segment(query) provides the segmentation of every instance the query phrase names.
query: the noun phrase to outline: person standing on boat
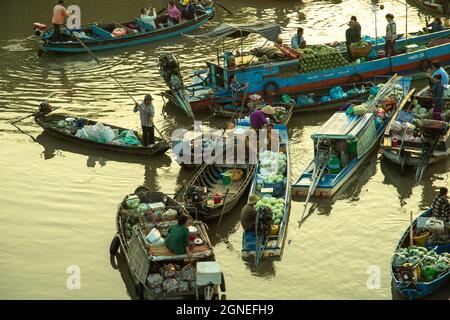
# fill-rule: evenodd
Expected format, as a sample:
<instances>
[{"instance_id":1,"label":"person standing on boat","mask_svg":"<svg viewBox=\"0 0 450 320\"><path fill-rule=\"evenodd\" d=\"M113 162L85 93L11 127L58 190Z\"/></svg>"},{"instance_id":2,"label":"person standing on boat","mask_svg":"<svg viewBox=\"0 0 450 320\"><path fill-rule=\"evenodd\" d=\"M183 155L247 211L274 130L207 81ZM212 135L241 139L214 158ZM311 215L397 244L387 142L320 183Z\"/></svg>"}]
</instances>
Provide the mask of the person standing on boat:
<instances>
[{"instance_id":1,"label":"person standing on boat","mask_svg":"<svg viewBox=\"0 0 450 320\"><path fill-rule=\"evenodd\" d=\"M184 214L178 215L178 223L169 227L168 234L164 242L167 248L171 251L176 254L187 254L188 258L192 258L192 253L190 249L189 240L189 230L186 224L188 220L188 216Z\"/></svg>"},{"instance_id":2,"label":"person standing on boat","mask_svg":"<svg viewBox=\"0 0 450 320\"><path fill-rule=\"evenodd\" d=\"M56 6L54 7L53 12L52 21L54 29L53 30L53 35L51 39L52 41L57 42L62 42L61 29L61 25L64 24L64 19L70 16L70 14L63 5L64 5L64 0L59 0Z\"/></svg>"},{"instance_id":3,"label":"person standing on boat","mask_svg":"<svg viewBox=\"0 0 450 320\"><path fill-rule=\"evenodd\" d=\"M243 94L243 90L247 88L248 86L247 84L243 84L236 79L236 75L234 73L230 78L229 86L231 90L233 98L233 102L234 102L236 106L239 106L239 103Z\"/></svg>"},{"instance_id":4,"label":"person standing on boat","mask_svg":"<svg viewBox=\"0 0 450 320\"><path fill-rule=\"evenodd\" d=\"M441 79L442 85L447 86L448 86L449 82L449 78L448 74L444 68L440 65L439 61L436 60L432 62L431 67L431 73L429 76L431 83L435 75L441 75ZM429 84L432 85L433 83Z\"/></svg>"},{"instance_id":5,"label":"person standing on boat","mask_svg":"<svg viewBox=\"0 0 450 320\"><path fill-rule=\"evenodd\" d=\"M181 16L182 16L181 12L177 7L174 2L175 1L170 1L168 7L168 22L169 26L171 26L177 24L181 22Z\"/></svg>"},{"instance_id":6,"label":"person standing on boat","mask_svg":"<svg viewBox=\"0 0 450 320\"><path fill-rule=\"evenodd\" d=\"M347 53L350 59L353 60L353 56L352 56L350 48L352 43L355 43L361 40L360 32L358 32L355 22L355 21L350 20L348 24L349 27L346 31L346 39Z\"/></svg>"},{"instance_id":7,"label":"person standing on boat","mask_svg":"<svg viewBox=\"0 0 450 320\"><path fill-rule=\"evenodd\" d=\"M242 208L240 216L241 222L241 224L244 230L249 231L255 231L256 221L257 212L255 206L256 204L260 199L259 195L253 194L249 196L249 199L246 205Z\"/></svg>"},{"instance_id":8,"label":"person standing on boat","mask_svg":"<svg viewBox=\"0 0 450 320\"><path fill-rule=\"evenodd\" d=\"M155 8L145 9L147 8L142 8L141 10L141 14L140 18L143 22L152 26L154 31L156 28L155 20L157 19L157 16ZM150 12L152 12L152 15L150 15Z\"/></svg>"},{"instance_id":9,"label":"person standing on boat","mask_svg":"<svg viewBox=\"0 0 450 320\"><path fill-rule=\"evenodd\" d=\"M444 187L440 188L440 189L439 193L433 201L432 204L432 210L433 216L440 218L444 218L445 220L449 220L450 218L450 203L448 195L448 189Z\"/></svg>"},{"instance_id":10,"label":"person standing on boat","mask_svg":"<svg viewBox=\"0 0 450 320\"><path fill-rule=\"evenodd\" d=\"M351 21L353 21L354 25L355 30L356 29L359 39L361 39L361 26L357 20L357 17L355 16L351 16L350 22Z\"/></svg>"},{"instance_id":11,"label":"person standing on boat","mask_svg":"<svg viewBox=\"0 0 450 320\"><path fill-rule=\"evenodd\" d=\"M394 16L389 13L385 16L388 22L388 23L386 27L385 48L385 53L386 57L389 57L395 54L395 43L397 38L396 27L396 23L394 20Z\"/></svg>"},{"instance_id":12,"label":"person standing on boat","mask_svg":"<svg viewBox=\"0 0 450 320\"><path fill-rule=\"evenodd\" d=\"M426 25L428 29L430 27L431 27L431 31L432 33L442 31L443 29L442 20L440 18L436 17L432 22Z\"/></svg>"},{"instance_id":13,"label":"person standing on boat","mask_svg":"<svg viewBox=\"0 0 450 320\"><path fill-rule=\"evenodd\" d=\"M143 145L147 147L154 144L154 128L153 119L155 112L154 107L152 103L153 98L149 93L144 97L144 101L140 104L136 103L134 109L134 113L139 111L140 115L140 119L143 133Z\"/></svg>"},{"instance_id":14,"label":"person standing on boat","mask_svg":"<svg viewBox=\"0 0 450 320\"><path fill-rule=\"evenodd\" d=\"M433 78L432 92L433 110L433 120L437 120L441 121L442 120L441 115L445 100L444 97L444 87L442 83L442 78L441 74L436 74Z\"/></svg>"},{"instance_id":15,"label":"person standing on boat","mask_svg":"<svg viewBox=\"0 0 450 320\"><path fill-rule=\"evenodd\" d=\"M300 28L297 29L297 33L291 37L291 46L293 49L297 49L301 48L302 49L306 47L306 42L304 39L303 35L304 29L300 27Z\"/></svg>"},{"instance_id":16,"label":"person standing on boat","mask_svg":"<svg viewBox=\"0 0 450 320\"><path fill-rule=\"evenodd\" d=\"M257 110L253 112L250 116L250 123L252 128L257 130L261 129L265 126L264 125L268 124L268 119L274 119L273 114L274 116L275 112L274 108L270 106L266 106L266 107Z\"/></svg>"}]
</instances>

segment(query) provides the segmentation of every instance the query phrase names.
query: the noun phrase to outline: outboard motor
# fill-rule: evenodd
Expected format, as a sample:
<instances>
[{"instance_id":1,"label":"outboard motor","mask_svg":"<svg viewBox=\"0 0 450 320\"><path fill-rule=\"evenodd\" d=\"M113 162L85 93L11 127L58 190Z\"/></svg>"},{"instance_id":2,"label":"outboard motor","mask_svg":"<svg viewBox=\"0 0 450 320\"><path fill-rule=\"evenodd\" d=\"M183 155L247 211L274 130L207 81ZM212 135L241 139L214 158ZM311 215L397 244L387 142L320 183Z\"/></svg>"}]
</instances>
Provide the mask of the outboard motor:
<instances>
[{"instance_id":1,"label":"outboard motor","mask_svg":"<svg viewBox=\"0 0 450 320\"><path fill-rule=\"evenodd\" d=\"M45 30L47 29L47 25L41 23L35 22L37 23L33 23L34 31L35 35L38 36L42 36L44 31Z\"/></svg>"},{"instance_id":2,"label":"outboard motor","mask_svg":"<svg viewBox=\"0 0 450 320\"><path fill-rule=\"evenodd\" d=\"M159 58L160 71L161 75L171 90L177 91L183 88L183 83L181 75L179 68L179 63L177 59L174 54L170 53L163 53Z\"/></svg>"},{"instance_id":3,"label":"outboard motor","mask_svg":"<svg viewBox=\"0 0 450 320\"><path fill-rule=\"evenodd\" d=\"M431 159L436 148L441 138L447 134L448 130L448 123L443 121L435 120L422 120L420 126L422 134L422 140L423 146L421 156L417 167L416 174L416 180L419 181L421 180L423 173L426 167Z\"/></svg>"}]
</instances>

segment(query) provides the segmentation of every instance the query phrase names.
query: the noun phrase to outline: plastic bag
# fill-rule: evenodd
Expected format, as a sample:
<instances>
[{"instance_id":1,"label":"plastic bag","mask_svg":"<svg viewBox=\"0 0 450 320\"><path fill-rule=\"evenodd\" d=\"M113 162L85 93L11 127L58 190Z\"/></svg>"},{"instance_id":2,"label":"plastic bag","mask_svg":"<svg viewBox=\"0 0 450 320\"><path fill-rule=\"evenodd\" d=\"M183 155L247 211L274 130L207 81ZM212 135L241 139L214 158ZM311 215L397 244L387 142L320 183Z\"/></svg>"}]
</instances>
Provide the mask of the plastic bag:
<instances>
[{"instance_id":1,"label":"plastic bag","mask_svg":"<svg viewBox=\"0 0 450 320\"><path fill-rule=\"evenodd\" d=\"M331 101L331 97L329 96L322 96L320 99L321 102L327 102Z\"/></svg>"},{"instance_id":2,"label":"plastic bag","mask_svg":"<svg viewBox=\"0 0 450 320\"><path fill-rule=\"evenodd\" d=\"M146 239L152 244L161 238L161 234L160 233L156 228L152 228L152 229L147 236Z\"/></svg>"},{"instance_id":3,"label":"plastic bag","mask_svg":"<svg viewBox=\"0 0 450 320\"><path fill-rule=\"evenodd\" d=\"M330 89L329 94L330 98L335 100L340 99L342 99L344 96L344 92L342 88L343 87L337 86Z\"/></svg>"},{"instance_id":4,"label":"plastic bag","mask_svg":"<svg viewBox=\"0 0 450 320\"><path fill-rule=\"evenodd\" d=\"M159 239L150 244L150 246L160 246L164 244L165 243L165 239L162 237L159 238Z\"/></svg>"},{"instance_id":5,"label":"plastic bag","mask_svg":"<svg viewBox=\"0 0 450 320\"><path fill-rule=\"evenodd\" d=\"M191 264L187 264L189 265L184 266L182 270L181 271L182 275L182 279L185 281L191 281L195 280L195 267Z\"/></svg>"},{"instance_id":6,"label":"plastic bag","mask_svg":"<svg viewBox=\"0 0 450 320\"><path fill-rule=\"evenodd\" d=\"M189 282L185 281L180 281L178 282L179 286L179 291L181 292L185 292L190 291L190 289Z\"/></svg>"},{"instance_id":7,"label":"plastic bag","mask_svg":"<svg viewBox=\"0 0 450 320\"><path fill-rule=\"evenodd\" d=\"M173 209L170 209L168 210L161 215L162 220L167 221L173 220L177 218L178 213L177 211Z\"/></svg>"},{"instance_id":8,"label":"plastic bag","mask_svg":"<svg viewBox=\"0 0 450 320\"><path fill-rule=\"evenodd\" d=\"M105 142L111 142L116 139L116 135L113 130L109 127L107 126L105 126L100 129L99 129L101 136Z\"/></svg>"},{"instance_id":9,"label":"plastic bag","mask_svg":"<svg viewBox=\"0 0 450 320\"><path fill-rule=\"evenodd\" d=\"M179 287L179 284L177 280L173 279L165 279L163 283L163 291L167 293L170 293L178 291Z\"/></svg>"},{"instance_id":10,"label":"plastic bag","mask_svg":"<svg viewBox=\"0 0 450 320\"><path fill-rule=\"evenodd\" d=\"M164 279L160 274L156 273L157 274L150 274L147 278L147 283L150 288L154 288L161 287L164 281Z\"/></svg>"},{"instance_id":11,"label":"plastic bag","mask_svg":"<svg viewBox=\"0 0 450 320\"><path fill-rule=\"evenodd\" d=\"M172 264L167 264L160 268L160 274L165 278L170 278L174 276L176 271L176 269L174 265Z\"/></svg>"}]
</instances>

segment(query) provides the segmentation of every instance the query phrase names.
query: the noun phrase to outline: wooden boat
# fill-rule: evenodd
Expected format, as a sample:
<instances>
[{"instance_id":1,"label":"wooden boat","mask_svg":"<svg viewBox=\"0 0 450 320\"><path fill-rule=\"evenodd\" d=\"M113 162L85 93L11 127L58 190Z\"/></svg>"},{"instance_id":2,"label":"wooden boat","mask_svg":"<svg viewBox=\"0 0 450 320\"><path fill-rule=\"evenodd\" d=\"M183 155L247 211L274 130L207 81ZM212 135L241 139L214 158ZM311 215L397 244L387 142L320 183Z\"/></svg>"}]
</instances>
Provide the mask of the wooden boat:
<instances>
[{"instance_id":1,"label":"wooden boat","mask_svg":"<svg viewBox=\"0 0 450 320\"><path fill-rule=\"evenodd\" d=\"M403 295L411 300L425 297L435 292L445 285L450 278L450 255L448 255L450 251L450 240L446 244L435 245L430 243L429 238L424 244L423 241L427 236L427 231L424 236L418 236L413 238L414 244L414 249L422 251L423 258L418 258L410 257L406 259L407 249L410 245L410 226L405 231L397 245L395 252L391 261L391 272L392 282L395 288ZM424 275L427 260L426 256L435 256L444 254L447 253L447 270L443 270L433 277L426 279ZM427 230L422 228L425 223L431 216L432 210L428 209L413 221L413 227L414 233L419 233L419 225L422 226L421 230ZM427 249L422 249L425 245ZM446 235L450 239L450 235ZM435 253L430 253L431 250Z\"/></svg>"},{"instance_id":2,"label":"wooden boat","mask_svg":"<svg viewBox=\"0 0 450 320\"><path fill-rule=\"evenodd\" d=\"M396 73L403 74L411 73L428 68L433 60L439 60L442 65L450 64L450 29L428 34L413 34L399 38L396 42L396 55L391 57L382 57L357 64L350 64L335 68L303 73L299 65L299 59L289 58L252 64L234 65L228 63L230 54L224 53L222 62L207 62L208 69L194 71L194 77L191 84L184 86L183 107L170 90L162 93L171 103L184 108L189 105L193 113L208 112L211 99L220 99L232 96L228 84L231 75L235 75L239 82L249 84L247 91L248 95L255 94L262 96L271 95L278 96L284 94L289 95L295 93L373 79L377 77ZM253 32L261 35L272 42L272 34L276 34L278 25L263 23L253 25L239 26L229 26L231 34L236 34L236 30L244 30L245 34ZM218 32L224 30L226 26L222 26L212 32L191 37L199 41L210 41L224 37L225 32ZM384 49L384 44L379 43L372 48L377 52ZM412 44L418 44L419 50L413 51L406 47Z\"/></svg>"},{"instance_id":3,"label":"wooden boat","mask_svg":"<svg viewBox=\"0 0 450 320\"><path fill-rule=\"evenodd\" d=\"M224 275L220 270L220 266L215 260L215 256L204 224L190 217L188 211L170 197L160 192L151 192L145 187L138 187L134 193L129 195L119 204L116 219L117 232L111 243L110 250L110 255L116 255L119 250L124 253L136 286L136 291L139 298L148 300L177 299L218 299L220 290L225 291ZM150 233L155 228L161 236L165 237L170 226L177 223L177 211L189 216L188 225L196 228L195 240L191 239L193 247L192 256L194 261L191 265L187 260L187 254L173 254L157 236L153 237L153 244ZM169 289L162 282L162 276L167 279L174 278L179 280L174 282L180 286L178 290ZM180 274L180 268L191 268L190 276ZM160 278L160 283L152 281L152 277ZM189 281L189 286L185 285Z\"/></svg>"},{"instance_id":4,"label":"wooden boat","mask_svg":"<svg viewBox=\"0 0 450 320\"><path fill-rule=\"evenodd\" d=\"M440 161L447 159L450 154L450 128L448 123L442 121L428 120L421 120L422 115L415 113L413 107L419 108L424 107L428 113L432 110L431 100L422 97L419 99L413 100L409 103L405 104L403 109L398 110L398 114L391 118L381 142L381 149L383 156L392 162L400 166L402 173L407 166L416 168L416 180L420 181L423 173L428 165ZM423 101L419 105L417 101ZM406 123L409 124L406 130ZM421 94L424 94L422 89Z\"/></svg>"},{"instance_id":5,"label":"wooden boat","mask_svg":"<svg viewBox=\"0 0 450 320\"><path fill-rule=\"evenodd\" d=\"M93 23L80 26L82 30L77 30L76 34L91 51L99 51L143 44L155 41L162 40L178 36L195 30L214 17L214 10L211 6L202 11L197 10L197 19L189 20L184 20L179 24L168 26L167 21L167 15L160 15L155 22L157 26L156 29L137 18L133 20L121 23L114 22L106 24L101 24ZM63 42L55 42L51 40L53 33L53 27L46 28L46 26L35 22L36 34L41 34L35 42L40 50L46 53L83 53L87 51L77 40L73 34L64 28L61 31L63 35ZM115 35L114 30L118 27L127 32L122 35Z\"/></svg>"},{"instance_id":6,"label":"wooden boat","mask_svg":"<svg viewBox=\"0 0 450 320\"><path fill-rule=\"evenodd\" d=\"M247 108L242 112L240 112L240 107L237 107L231 104L215 104L214 107L211 107L211 111L217 116L231 118L235 118L235 123L241 123L242 120L249 117L249 113ZM278 120L277 124L283 124L287 125L289 121L292 116L294 108L293 104L283 103L278 103L273 107L278 108L284 108L286 114L282 118Z\"/></svg>"},{"instance_id":7,"label":"wooden boat","mask_svg":"<svg viewBox=\"0 0 450 320\"><path fill-rule=\"evenodd\" d=\"M450 13L448 7L447 9L441 4L436 1L428 0L405 0L408 2L412 5L424 10L435 15L443 15L441 14L447 15Z\"/></svg>"},{"instance_id":8,"label":"wooden boat","mask_svg":"<svg viewBox=\"0 0 450 320\"><path fill-rule=\"evenodd\" d=\"M240 163L235 157L233 161L226 161L228 152L213 156L196 171L192 178L188 183L184 195L184 200L186 204L197 216L200 220L208 220L216 218L232 210L246 191L252 180L256 166L254 158L251 152L247 155L244 163ZM230 185L225 185L223 175L231 171L239 170L243 173L236 175L237 179L231 179ZM193 192L200 193L204 200L199 203L192 201ZM234 143L230 148L235 148ZM216 202L218 197L219 201L215 203ZM246 130L253 130L248 128Z\"/></svg>"},{"instance_id":9,"label":"wooden boat","mask_svg":"<svg viewBox=\"0 0 450 320\"><path fill-rule=\"evenodd\" d=\"M431 90L429 86L426 86L420 90L416 93L415 98L420 104L425 106L427 108L431 108L432 106L432 99ZM445 104L449 104L450 102L450 92L448 88L444 91Z\"/></svg>"},{"instance_id":10,"label":"wooden boat","mask_svg":"<svg viewBox=\"0 0 450 320\"><path fill-rule=\"evenodd\" d=\"M370 88L374 86L374 83L367 81L365 82L344 84L340 86L346 94L345 97L334 99L330 99L330 92L334 87L328 87L315 90L306 90L306 91L290 93L287 98L291 99L292 111L295 113L338 110L346 102L354 100L366 100L370 94ZM209 106L210 110L217 115L222 116L221 113L225 106L231 104L233 98L230 97L226 98L211 98ZM273 106L283 106L288 103L282 101L283 95L278 95L276 96L263 96L262 99ZM223 116L230 116L234 113L233 109L224 111L227 113ZM302 98L306 101L300 103ZM310 100L313 102L309 103L306 100ZM287 124L285 121L283 124Z\"/></svg>"},{"instance_id":11,"label":"wooden boat","mask_svg":"<svg viewBox=\"0 0 450 320\"><path fill-rule=\"evenodd\" d=\"M93 141L75 135L77 130L76 127L74 127L67 129L58 128L57 123L71 117L70 115L62 114L45 114L39 113L35 118L36 123L43 128L45 132L46 132L54 137L76 144L98 149L124 154L140 156L146 156L164 153L171 147L166 142L155 136L155 144L151 146L145 147L141 145L123 145ZM129 131L129 129L122 128L114 125L104 124L114 130L117 130L119 133L123 131ZM86 119L82 119L84 126L91 125L97 125L96 121Z\"/></svg>"},{"instance_id":12,"label":"wooden boat","mask_svg":"<svg viewBox=\"0 0 450 320\"><path fill-rule=\"evenodd\" d=\"M282 216L279 220L279 224L273 226L270 234L264 239L264 235L257 235L255 231L243 231L242 242L242 254L243 258L255 255L257 265L262 257L276 257L280 258L282 256L287 230L291 205L291 188L289 180L290 169L289 144L288 132L285 125L276 125L275 128L279 131L280 139L279 151L284 154L286 161L286 170L284 173L284 181L277 185L266 184L260 175L261 173L261 155L260 157L252 183L250 188L249 195L255 194L265 198L275 198L278 203L282 203ZM277 223L277 215L271 221Z\"/></svg>"},{"instance_id":13,"label":"wooden boat","mask_svg":"<svg viewBox=\"0 0 450 320\"><path fill-rule=\"evenodd\" d=\"M314 159L292 187L293 195L307 196L306 204L311 196L326 197L332 197L364 163L371 153L376 149L390 119L395 113L395 109L406 103L414 91L408 93L411 79L395 76L380 90L373 100L367 102L367 111L360 115L349 114L346 110L337 112L312 136L314 143ZM383 105L383 114L377 114L377 109Z\"/></svg>"}]
</instances>

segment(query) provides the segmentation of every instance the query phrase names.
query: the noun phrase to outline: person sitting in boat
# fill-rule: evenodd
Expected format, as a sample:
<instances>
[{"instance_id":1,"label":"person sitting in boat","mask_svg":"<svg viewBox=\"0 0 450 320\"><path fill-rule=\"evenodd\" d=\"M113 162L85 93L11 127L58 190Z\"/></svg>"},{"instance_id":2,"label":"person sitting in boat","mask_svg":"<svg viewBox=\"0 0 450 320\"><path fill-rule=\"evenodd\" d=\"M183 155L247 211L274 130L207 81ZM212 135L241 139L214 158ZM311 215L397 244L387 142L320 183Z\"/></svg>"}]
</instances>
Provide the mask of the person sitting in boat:
<instances>
[{"instance_id":1,"label":"person sitting in boat","mask_svg":"<svg viewBox=\"0 0 450 320\"><path fill-rule=\"evenodd\" d=\"M348 24L349 28L346 31L346 35L345 33L346 39L347 53L350 59L353 60L353 56L352 56L350 48L352 43L355 43L361 40L361 38L360 34L357 29L354 21L350 20Z\"/></svg>"},{"instance_id":2,"label":"person sitting in boat","mask_svg":"<svg viewBox=\"0 0 450 320\"><path fill-rule=\"evenodd\" d=\"M397 38L396 27L396 23L394 20L394 16L389 13L385 16L388 22L388 23L386 27L385 46L385 53L386 57L389 57L395 55L395 43Z\"/></svg>"},{"instance_id":3,"label":"person sitting in boat","mask_svg":"<svg viewBox=\"0 0 450 320\"><path fill-rule=\"evenodd\" d=\"M433 110L433 120L437 120L441 121L442 110L444 105L445 100L444 95L444 87L442 84L442 75L440 74L436 74L433 78L432 92Z\"/></svg>"},{"instance_id":4,"label":"person sitting in boat","mask_svg":"<svg viewBox=\"0 0 450 320\"><path fill-rule=\"evenodd\" d=\"M448 86L449 82L449 78L448 74L444 68L440 65L439 61L436 60L431 63L431 68L429 72L428 76L430 80L430 86L434 85L433 84L433 81L432 81L435 75L441 75L441 79L442 85L447 86Z\"/></svg>"},{"instance_id":5,"label":"person sitting in boat","mask_svg":"<svg viewBox=\"0 0 450 320\"><path fill-rule=\"evenodd\" d=\"M179 214L178 219L178 223L170 227L168 231L168 235L166 237L164 242L167 248L171 251L176 254L187 254L188 258L192 258L192 253L190 249L189 240L189 230L186 224L188 221L188 216L184 214Z\"/></svg>"},{"instance_id":6,"label":"person sitting in boat","mask_svg":"<svg viewBox=\"0 0 450 320\"><path fill-rule=\"evenodd\" d=\"M52 21L54 29L53 30L53 34L51 38L51 41L58 42L62 42L61 29L61 25L64 24L64 19L69 17L71 15L70 14L64 6L64 0L59 0L53 10L53 14Z\"/></svg>"},{"instance_id":7,"label":"person sitting in boat","mask_svg":"<svg viewBox=\"0 0 450 320\"><path fill-rule=\"evenodd\" d=\"M250 123L252 128L258 130L262 128L263 128L263 126L268 124L268 119L273 119L271 120L275 121L274 117L275 111L272 106L267 106L261 109L258 109L251 114L250 117Z\"/></svg>"},{"instance_id":8,"label":"person sitting in boat","mask_svg":"<svg viewBox=\"0 0 450 320\"><path fill-rule=\"evenodd\" d=\"M236 79L236 75L234 73L232 76L231 74L229 86L232 92L233 100L236 106L239 106L239 103L243 94L243 90L247 88L248 86L247 84L243 84Z\"/></svg>"},{"instance_id":9,"label":"person sitting in boat","mask_svg":"<svg viewBox=\"0 0 450 320\"><path fill-rule=\"evenodd\" d=\"M306 47L306 41L305 41L303 36L304 30L303 28L299 27L296 34L292 36L291 41L291 47L294 49L302 49Z\"/></svg>"},{"instance_id":10,"label":"person sitting in boat","mask_svg":"<svg viewBox=\"0 0 450 320\"><path fill-rule=\"evenodd\" d=\"M140 18L143 22L152 26L154 31L156 28L155 20L157 19L157 14L155 8L151 8L147 9L146 8L142 8L141 10L141 14ZM151 12L151 16L150 14Z\"/></svg>"},{"instance_id":11,"label":"person sitting in boat","mask_svg":"<svg viewBox=\"0 0 450 320\"><path fill-rule=\"evenodd\" d=\"M183 8L182 13L182 17L186 19L187 20L192 20L196 18L196 10L192 0L187 3L187 5Z\"/></svg>"},{"instance_id":12,"label":"person sitting in boat","mask_svg":"<svg viewBox=\"0 0 450 320\"><path fill-rule=\"evenodd\" d=\"M139 111L140 115L140 119L143 133L143 146L153 146L155 142L154 139L154 128L153 119L155 112L154 107L152 103L153 97L149 94L144 96L144 101L140 104L136 103L134 107L134 113Z\"/></svg>"},{"instance_id":13,"label":"person sitting in boat","mask_svg":"<svg viewBox=\"0 0 450 320\"><path fill-rule=\"evenodd\" d=\"M175 4L174 1L170 1L168 7L168 22L169 26L171 26L177 24L181 22L181 16L182 16L181 12Z\"/></svg>"},{"instance_id":14,"label":"person sitting in boat","mask_svg":"<svg viewBox=\"0 0 450 320\"><path fill-rule=\"evenodd\" d=\"M255 206L256 204L260 199L259 195L253 194L249 196L249 198L247 204L242 208L240 216L241 222L241 224L244 230L249 231L255 231L256 219L257 212Z\"/></svg>"},{"instance_id":15,"label":"person sitting in boat","mask_svg":"<svg viewBox=\"0 0 450 320\"><path fill-rule=\"evenodd\" d=\"M432 32L432 33L441 31L443 30L443 26L442 21L440 18L436 17L432 22L426 25L428 27L426 28L430 28L431 26L431 30L429 29L428 30Z\"/></svg>"},{"instance_id":16,"label":"person sitting in boat","mask_svg":"<svg viewBox=\"0 0 450 320\"><path fill-rule=\"evenodd\" d=\"M448 189L445 187L440 188L439 194L438 194L435 198L432 203L432 210L433 216L440 218L442 218L448 221L450 218L450 203L448 195Z\"/></svg>"},{"instance_id":17,"label":"person sitting in boat","mask_svg":"<svg viewBox=\"0 0 450 320\"><path fill-rule=\"evenodd\" d=\"M207 194L202 187L198 186L189 186L186 191L186 198L188 199L194 210L193 214L195 215L198 211L202 211L205 215L208 210L206 207L207 205Z\"/></svg>"}]
</instances>

